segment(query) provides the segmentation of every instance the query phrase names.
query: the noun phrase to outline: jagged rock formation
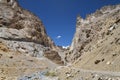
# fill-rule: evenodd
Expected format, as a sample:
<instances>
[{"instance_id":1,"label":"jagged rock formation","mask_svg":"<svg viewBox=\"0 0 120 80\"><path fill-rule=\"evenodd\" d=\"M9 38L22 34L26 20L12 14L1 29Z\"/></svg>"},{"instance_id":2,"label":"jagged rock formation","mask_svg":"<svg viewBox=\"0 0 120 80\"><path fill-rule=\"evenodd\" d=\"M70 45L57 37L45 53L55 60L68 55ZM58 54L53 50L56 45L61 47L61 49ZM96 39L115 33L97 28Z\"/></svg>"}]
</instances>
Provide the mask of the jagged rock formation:
<instances>
[{"instance_id":1,"label":"jagged rock formation","mask_svg":"<svg viewBox=\"0 0 120 80\"><path fill-rule=\"evenodd\" d=\"M104 7L92 14L87 16L86 19L83 19L79 16L77 17L76 32L74 36L73 41L70 48L69 52L66 54L66 58L65 58L69 63L70 64L64 67L59 67L57 71L59 75L60 80L119 80L120 78L120 37L120 5L115 5L113 6L106 6Z\"/></svg>"},{"instance_id":2,"label":"jagged rock formation","mask_svg":"<svg viewBox=\"0 0 120 80\"><path fill-rule=\"evenodd\" d=\"M48 37L43 24L41 20L28 11L21 8L18 4L16 0L1 0L0 3L0 41L5 44L12 50L23 52L30 55L34 57L43 57L44 52L53 49L53 50L57 48L54 44L54 42ZM56 55L60 56L59 55L58 52Z\"/></svg>"},{"instance_id":3,"label":"jagged rock formation","mask_svg":"<svg viewBox=\"0 0 120 80\"><path fill-rule=\"evenodd\" d=\"M97 48L97 47L100 42L105 42L103 41L106 37L107 36L114 36L113 30L114 31L116 29L118 30L119 29L120 15L119 16L120 12L120 5L115 5L117 6L107 6L106 8L106 6L92 14L87 16L86 19L83 19L79 16L77 17L76 32L74 37L70 48L70 52L66 55L68 56L67 59L69 61L74 61L79 58L82 54L84 54L88 52L90 52L96 48ZM117 41L119 38L119 34L117 37ZM117 46L119 46L118 44Z\"/></svg>"},{"instance_id":4,"label":"jagged rock formation","mask_svg":"<svg viewBox=\"0 0 120 80\"><path fill-rule=\"evenodd\" d=\"M17 80L18 77L30 74L35 72L39 72L43 70L46 70L50 68L55 68L59 64L63 65L63 62L60 57L58 52L57 52L54 50L58 48L54 45L54 43L48 36L46 32L43 24L41 20L33 14L30 12L21 8L18 4L16 0L0 0L0 80ZM53 56L49 56L50 55L46 53L49 51L53 51L57 53L51 53L49 54L51 55L53 54ZM56 62L58 64L55 64ZM58 58L53 58L56 57ZM46 54L47 56L45 56ZM55 63L53 63L54 61ZM35 58L36 57L38 58ZM53 61L50 61L51 60Z\"/></svg>"},{"instance_id":5,"label":"jagged rock formation","mask_svg":"<svg viewBox=\"0 0 120 80\"><path fill-rule=\"evenodd\" d=\"M44 28L44 26L40 20L35 16L31 13L26 10L25 10L20 7L19 6L16 2L17 1L9 0L10 1L5 0L1 0L0 3L1 4L0 7L0 18L1 34L0 32L1 36L0 37L7 40L8 39L19 41L26 41L30 42L39 43L47 47L53 47L54 45L54 44L49 37L48 37Z\"/></svg>"},{"instance_id":6,"label":"jagged rock formation","mask_svg":"<svg viewBox=\"0 0 120 80\"><path fill-rule=\"evenodd\" d=\"M1 0L0 3L0 41L5 44L12 50L28 53L33 56L36 57L42 57L45 51L47 51L51 49L55 49L57 47L53 44L55 43L48 37L43 24L41 20L39 20L39 18L35 16L31 13L28 11L21 8L18 4L16 0Z\"/></svg>"}]
</instances>

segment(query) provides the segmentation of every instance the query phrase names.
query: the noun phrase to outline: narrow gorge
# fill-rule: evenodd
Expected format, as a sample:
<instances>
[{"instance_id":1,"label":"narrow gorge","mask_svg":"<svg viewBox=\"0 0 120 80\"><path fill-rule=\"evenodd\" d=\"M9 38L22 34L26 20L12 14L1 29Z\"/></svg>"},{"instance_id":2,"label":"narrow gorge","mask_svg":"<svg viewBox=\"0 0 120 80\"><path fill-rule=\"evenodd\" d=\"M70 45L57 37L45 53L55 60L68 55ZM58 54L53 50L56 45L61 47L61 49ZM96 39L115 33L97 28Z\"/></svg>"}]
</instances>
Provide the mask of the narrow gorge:
<instances>
[{"instance_id":1,"label":"narrow gorge","mask_svg":"<svg viewBox=\"0 0 120 80\"><path fill-rule=\"evenodd\" d=\"M79 16L77 17L76 26L76 31L73 38L72 42L69 48L65 49L61 47L55 45L55 44L52 40L47 34L44 25L41 20L32 13L27 10L24 9L19 5L17 0L0 0L0 80L120 80L120 4L116 5L112 5L103 7L101 9L96 11L96 12L89 15L84 19Z\"/></svg>"}]
</instances>

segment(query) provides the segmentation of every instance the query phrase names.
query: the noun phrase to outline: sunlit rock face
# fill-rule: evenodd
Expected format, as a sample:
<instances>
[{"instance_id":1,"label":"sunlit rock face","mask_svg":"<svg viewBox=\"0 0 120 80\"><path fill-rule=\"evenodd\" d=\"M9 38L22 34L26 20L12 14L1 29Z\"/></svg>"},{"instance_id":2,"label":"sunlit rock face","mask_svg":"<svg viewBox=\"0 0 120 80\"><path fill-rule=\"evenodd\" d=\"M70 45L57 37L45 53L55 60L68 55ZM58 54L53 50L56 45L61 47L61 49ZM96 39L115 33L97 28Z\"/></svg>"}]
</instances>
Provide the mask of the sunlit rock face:
<instances>
[{"instance_id":1,"label":"sunlit rock face","mask_svg":"<svg viewBox=\"0 0 120 80\"><path fill-rule=\"evenodd\" d=\"M41 50L41 47L42 46L48 48L46 49L51 48L51 49L56 47L55 46L52 40L48 37L43 24L41 20L39 20L39 18L35 16L30 12L21 8L18 4L16 0L1 0L0 3L0 39L3 43L7 43L5 44L10 48L15 50L19 50L19 48L24 47L26 46L26 50L23 50L28 53L32 51L33 54L34 49L29 48L31 47L34 48L34 45L38 45L39 47L37 47L35 54L41 53L44 50L42 47L43 50ZM39 50L38 48L39 48L40 48ZM37 51L38 53L36 53Z\"/></svg>"},{"instance_id":2,"label":"sunlit rock face","mask_svg":"<svg viewBox=\"0 0 120 80\"><path fill-rule=\"evenodd\" d=\"M67 53L67 55L66 59L71 62L71 61L75 61L76 60L83 54L87 52L89 52L95 49L96 48L96 44L105 38L110 31L111 33L114 29L114 26L116 29L118 25L119 26L120 17L119 13L120 15L120 5L116 5L114 6L106 6L104 7L92 14L87 16L86 19L82 19L79 15L77 18L76 28L76 32L73 39L70 49L70 52Z\"/></svg>"},{"instance_id":3,"label":"sunlit rock face","mask_svg":"<svg viewBox=\"0 0 120 80\"><path fill-rule=\"evenodd\" d=\"M31 13L26 10L24 10L20 7L18 5L16 1L14 0L1 0L0 3L1 4L2 4L0 8L0 24L2 28L1 29L3 32L7 32L5 33L3 34L8 34L6 33L10 34L8 32L11 32L15 35L7 35L8 36L6 37L6 35L3 35L0 37L4 37L8 38L12 38L14 37L16 39L23 39L27 41L32 41L36 43L39 43L47 47L53 47L54 45L54 44L51 39L47 36L44 26L40 20L35 16ZM12 7L15 6L17 7ZM16 33L16 38L15 36ZM9 31L6 31L7 30Z\"/></svg>"},{"instance_id":4,"label":"sunlit rock face","mask_svg":"<svg viewBox=\"0 0 120 80\"><path fill-rule=\"evenodd\" d=\"M79 15L77 18L76 25L76 32L75 32L73 40L69 50L66 52L65 59L67 62L67 66L58 67L56 71L58 72L60 80L110 80L108 79L115 80L120 79L120 56L120 4L111 6L106 6L87 16L86 19L82 19Z\"/></svg>"},{"instance_id":5,"label":"sunlit rock face","mask_svg":"<svg viewBox=\"0 0 120 80\"><path fill-rule=\"evenodd\" d=\"M0 0L0 80L19 80L18 77L24 76L28 74L31 74L35 72L41 72L42 70L46 70L52 68L54 68L60 64L61 65L63 65L64 64L59 55L57 50L54 50L57 48L54 43L51 39L47 34L43 24L41 20L36 16L32 13L20 7L17 1L18 0ZM52 56L46 53L51 51L52 51L56 52L52 54ZM52 78L51 80L53 80ZM46 55L48 56L45 56ZM55 57L57 58L54 58Z\"/></svg>"}]
</instances>

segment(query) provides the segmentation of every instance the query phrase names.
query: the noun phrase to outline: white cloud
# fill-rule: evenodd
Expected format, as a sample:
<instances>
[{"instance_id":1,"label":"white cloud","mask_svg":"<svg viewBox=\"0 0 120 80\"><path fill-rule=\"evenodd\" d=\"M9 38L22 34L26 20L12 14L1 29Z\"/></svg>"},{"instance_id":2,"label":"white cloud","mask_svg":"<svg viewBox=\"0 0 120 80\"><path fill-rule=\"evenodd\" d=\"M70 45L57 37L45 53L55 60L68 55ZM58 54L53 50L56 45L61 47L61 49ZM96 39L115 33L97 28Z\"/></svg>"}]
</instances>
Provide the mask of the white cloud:
<instances>
[{"instance_id":1,"label":"white cloud","mask_svg":"<svg viewBox=\"0 0 120 80\"><path fill-rule=\"evenodd\" d=\"M66 49L70 47L71 46L62 46L62 48Z\"/></svg>"},{"instance_id":2,"label":"white cloud","mask_svg":"<svg viewBox=\"0 0 120 80\"><path fill-rule=\"evenodd\" d=\"M59 39L63 36L58 35L60 36L55 37L58 39Z\"/></svg>"}]
</instances>

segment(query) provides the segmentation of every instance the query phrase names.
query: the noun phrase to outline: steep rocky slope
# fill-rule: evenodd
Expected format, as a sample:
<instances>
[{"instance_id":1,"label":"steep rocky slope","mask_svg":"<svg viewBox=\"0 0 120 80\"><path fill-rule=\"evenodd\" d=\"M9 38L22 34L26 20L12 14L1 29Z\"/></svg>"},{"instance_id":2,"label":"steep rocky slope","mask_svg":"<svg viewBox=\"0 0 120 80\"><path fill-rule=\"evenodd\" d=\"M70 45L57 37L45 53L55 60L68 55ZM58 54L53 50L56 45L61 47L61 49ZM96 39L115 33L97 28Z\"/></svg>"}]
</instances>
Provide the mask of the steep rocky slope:
<instances>
[{"instance_id":1,"label":"steep rocky slope","mask_svg":"<svg viewBox=\"0 0 120 80\"><path fill-rule=\"evenodd\" d=\"M39 20L39 18L35 16L31 13L28 11L21 8L18 4L16 0L1 0L0 3L0 41L9 47L9 49L16 51L24 52L25 53L30 55L34 57L43 57L45 51L53 51L58 48L55 46L53 41L48 37L43 24L41 20ZM56 55L60 57L56 51Z\"/></svg>"},{"instance_id":2,"label":"steep rocky slope","mask_svg":"<svg viewBox=\"0 0 120 80\"><path fill-rule=\"evenodd\" d=\"M44 26L40 20L35 16L31 13L26 10L25 10L20 7L19 6L16 2L17 1L11 0L1 0L0 3L0 27L1 25L0 30L0 36L1 34L0 38L7 40L10 39L8 40L21 41L32 42L41 44L47 47L53 47L54 45L54 44L50 38L48 37L44 28Z\"/></svg>"},{"instance_id":3,"label":"steep rocky slope","mask_svg":"<svg viewBox=\"0 0 120 80\"><path fill-rule=\"evenodd\" d=\"M94 13L90 15L88 15L86 19L83 19L79 16L77 17L76 32L71 45L69 52L66 53L66 60L70 64L65 67L60 67L57 69L59 76L61 80L119 80L120 78L120 62L119 64L120 58L120 5L115 5L113 6L106 6L98 10Z\"/></svg>"},{"instance_id":4,"label":"steep rocky slope","mask_svg":"<svg viewBox=\"0 0 120 80\"><path fill-rule=\"evenodd\" d=\"M17 80L18 77L34 73L35 72L39 72L57 67L59 63L59 65L63 65L64 62L62 61L60 56L56 49L58 48L54 45L54 43L48 36L46 32L43 24L41 20L33 14L30 12L21 8L18 4L16 0L0 0L0 80Z\"/></svg>"},{"instance_id":5,"label":"steep rocky slope","mask_svg":"<svg viewBox=\"0 0 120 80\"><path fill-rule=\"evenodd\" d=\"M88 15L86 19L83 19L79 16L77 17L76 32L74 37L70 48L70 52L68 54L68 61L74 61L79 58L82 54L87 54L85 53L90 52L99 46L100 42L101 44L106 41L108 40L104 40L108 37L108 39L112 39L109 37L113 37L114 39L115 35L118 41L119 42L119 30L120 17L119 13L120 15L120 5L115 5L117 6L106 6L99 10L98 10L94 13L90 15ZM118 30L118 33L117 33L113 31ZM115 45L119 47L119 44L119 43L117 44ZM113 45L111 44L110 44L108 45Z\"/></svg>"}]
</instances>

